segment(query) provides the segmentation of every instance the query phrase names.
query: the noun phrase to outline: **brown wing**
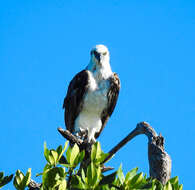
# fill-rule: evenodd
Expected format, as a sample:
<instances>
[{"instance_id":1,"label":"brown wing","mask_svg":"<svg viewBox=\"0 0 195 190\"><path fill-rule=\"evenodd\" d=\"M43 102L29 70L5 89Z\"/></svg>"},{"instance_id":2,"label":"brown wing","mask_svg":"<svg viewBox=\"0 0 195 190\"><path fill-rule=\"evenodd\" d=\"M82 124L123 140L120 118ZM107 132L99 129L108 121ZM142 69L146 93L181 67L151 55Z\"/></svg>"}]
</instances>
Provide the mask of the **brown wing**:
<instances>
[{"instance_id":1,"label":"brown wing","mask_svg":"<svg viewBox=\"0 0 195 190\"><path fill-rule=\"evenodd\" d=\"M89 75L87 70L82 70L84 71L79 72L72 80L69 85L68 89L67 94L64 100L63 107L65 109L64 116L65 124L67 129L71 132L75 131L74 130L74 124L75 120L80 112L82 108L83 104L83 99L85 94L89 87Z\"/></svg>"},{"instance_id":2,"label":"brown wing","mask_svg":"<svg viewBox=\"0 0 195 190\"><path fill-rule=\"evenodd\" d=\"M109 118L112 114L116 105L116 104L118 97L120 89L120 81L118 76L115 72L111 78L110 76L110 88L107 94L108 102L107 108L103 110L103 111L101 115L102 126L100 132L96 133L95 138L98 138L100 134L104 128Z\"/></svg>"}]
</instances>

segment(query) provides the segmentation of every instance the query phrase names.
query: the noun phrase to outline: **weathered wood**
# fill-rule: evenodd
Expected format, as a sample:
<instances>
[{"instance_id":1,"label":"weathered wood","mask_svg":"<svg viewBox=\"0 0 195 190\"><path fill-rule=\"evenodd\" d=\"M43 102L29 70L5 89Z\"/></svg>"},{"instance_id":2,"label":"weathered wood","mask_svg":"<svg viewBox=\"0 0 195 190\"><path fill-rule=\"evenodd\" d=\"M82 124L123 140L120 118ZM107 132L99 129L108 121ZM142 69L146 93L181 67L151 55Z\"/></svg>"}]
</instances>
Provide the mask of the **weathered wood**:
<instances>
[{"instance_id":1,"label":"weathered wood","mask_svg":"<svg viewBox=\"0 0 195 190\"><path fill-rule=\"evenodd\" d=\"M138 123L135 129L131 132L121 141L114 147L109 151L109 155L108 156L102 163L104 163L109 159L125 145L125 144L131 140L136 136L141 134L145 134L148 138L148 150L149 170L150 176L159 180L162 184L166 184L166 182L170 179L171 173L171 159L167 152L165 151L164 146L164 138L161 134L158 136L154 129L147 123L145 122L142 122Z\"/></svg>"},{"instance_id":2,"label":"weathered wood","mask_svg":"<svg viewBox=\"0 0 195 190\"><path fill-rule=\"evenodd\" d=\"M74 135L68 130L64 130L64 129L59 127L58 130L63 137L70 141L70 143L74 144L75 143L79 146L81 146L83 144L83 140L78 138Z\"/></svg>"},{"instance_id":3,"label":"weathered wood","mask_svg":"<svg viewBox=\"0 0 195 190\"><path fill-rule=\"evenodd\" d=\"M148 144L148 154L149 166L149 170L150 176L159 180L162 184L166 184L169 179L170 179L171 173L171 159L170 157L164 149L164 138L160 135L158 136L153 138L151 142L149 143Z\"/></svg>"},{"instance_id":4,"label":"weathered wood","mask_svg":"<svg viewBox=\"0 0 195 190\"><path fill-rule=\"evenodd\" d=\"M30 182L28 186L28 190L39 190L40 189L42 184L38 183L37 184L34 180L30 180Z\"/></svg>"}]
</instances>

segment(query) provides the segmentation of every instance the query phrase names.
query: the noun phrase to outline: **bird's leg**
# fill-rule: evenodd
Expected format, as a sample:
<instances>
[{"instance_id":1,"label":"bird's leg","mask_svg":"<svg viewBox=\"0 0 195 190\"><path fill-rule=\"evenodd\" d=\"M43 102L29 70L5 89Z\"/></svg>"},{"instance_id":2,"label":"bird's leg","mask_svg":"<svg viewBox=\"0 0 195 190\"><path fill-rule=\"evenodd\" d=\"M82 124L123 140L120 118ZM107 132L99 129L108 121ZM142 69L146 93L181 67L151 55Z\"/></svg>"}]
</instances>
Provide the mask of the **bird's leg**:
<instances>
[{"instance_id":1,"label":"bird's leg","mask_svg":"<svg viewBox=\"0 0 195 190\"><path fill-rule=\"evenodd\" d=\"M94 144L96 141L95 136L94 138L95 132L96 131L92 128L88 128L88 143Z\"/></svg>"},{"instance_id":2,"label":"bird's leg","mask_svg":"<svg viewBox=\"0 0 195 190\"><path fill-rule=\"evenodd\" d=\"M79 134L83 140L85 140L87 136L88 132L87 129L84 129L80 128L80 130Z\"/></svg>"},{"instance_id":3,"label":"bird's leg","mask_svg":"<svg viewBox=\"0 0 195 190\"><path fill-rule=\"evenodd\" d=\"M78 138L80 138L79 133L78 131L74 131L72 134Z\"/></svg>"},{"instance_id":4,"label":"bird's leg","mask_svg":"<svg viewBox=\"0 0 195 190\"><path fill-rule=\"evenodd\" d=\"M82 128L78 128L80 129L76 129L73 133L73 135L74 135L78 138L82 140L85 140L87 135L87 130Z\"/></svg>"}]
</instances>

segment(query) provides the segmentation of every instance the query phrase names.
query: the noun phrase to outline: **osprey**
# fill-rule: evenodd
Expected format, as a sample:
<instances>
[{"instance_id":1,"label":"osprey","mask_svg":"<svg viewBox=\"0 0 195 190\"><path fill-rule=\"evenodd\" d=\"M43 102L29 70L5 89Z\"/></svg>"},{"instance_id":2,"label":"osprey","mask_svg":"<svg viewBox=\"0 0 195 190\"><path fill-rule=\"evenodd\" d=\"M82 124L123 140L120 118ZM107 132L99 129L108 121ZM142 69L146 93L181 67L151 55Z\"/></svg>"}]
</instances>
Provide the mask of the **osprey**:
<instances>
[{"instance_id":1,"label":"osprey","mask_svg":"<svg viewBox=\"0 0 195 190\"><path fill-rule=\"evenodd\" d=\"M111 69L109 52L106 46L102 45L96 45L91 51L91 56L90 61L86 68L74 76L69 85L66 97L65 96L63 107L65 110L64 114L66 127L70 132L82 138L87 138L89 142L95 142L95 139L99 137L100 134L105 126L115 107L117 101L120 88L120 81L116 73L113 73Z\"/></svg>"}]
</instances>

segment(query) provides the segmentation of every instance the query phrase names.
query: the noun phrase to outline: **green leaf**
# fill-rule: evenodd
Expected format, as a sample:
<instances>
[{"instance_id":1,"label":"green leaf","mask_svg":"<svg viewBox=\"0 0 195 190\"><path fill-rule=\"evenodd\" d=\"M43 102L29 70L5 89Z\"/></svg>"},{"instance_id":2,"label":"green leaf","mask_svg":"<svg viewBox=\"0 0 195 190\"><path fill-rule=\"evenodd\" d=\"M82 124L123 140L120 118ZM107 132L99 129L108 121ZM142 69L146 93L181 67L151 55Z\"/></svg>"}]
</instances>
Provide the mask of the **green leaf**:
<instances>
[{"instance_id":1,"label":"green leaf","mask_svg":"<svg viewBox=\"0 0 195 190\"><path fill-rule=\"evenodd\" d=\"M16 173L14 180L14 185L16 188L16 189L20 190L24 190L27 185L28 187L29 182L30 184L31 174L31 168L29 168L25 176L24 175L20 170L17 170Z\"/></svg>"},{"instance_id":2,"label":"green leaf","mask_svg":"<svg viewBox=\"0 0 195 190\"><path fill-rule=\"evenodd\" d=\"M71 184L73 188L84 189L89 189L86 187L88 187L86 183L85 185L82 181L80 176L76 175L77 176L73 176L71 182Z\"/></svg>"},{"instance_id":3,"label":"green leaf","mask_svg":"<svg viewBox=\"0 0 195 190\"><path fill-rule=\"evenodd\" d=\"M42 175L44 174L42 173L38 173L37 172L36 177L38 177Z\"/></svg>"},{"instance_id":4,"label":"green leaf","mask_svg":"<svg viewBox=\"0 0 195 190\"><path fill-rule=\"evenodd\" d=\"M19 170L17 170L14 178L14 182L13 183L16 189L19 190L24 190L25 187L22 186L22 182L24 178L24 174Z\"/></svg>"},{"instance_id":5,"label":"green leaf","mask_svg":"<svg viewBox=\"0 0 195 190\"><path fill-rule=\"evenodd\" d=\"M101 185L112 184L114 181L116 177L117 173L118 172L115 172L111 174L103 177L99 184Z\"/></svg>"},{"instance_id":6,"label":"green leaf","mask_svg":"<svg viewBox=\"0 0 195 190\"><path fill-rule=\"evenodd\" d=\"M99 183L101 172L101 170L100 165L97 169L95 166L93 162L91 162L89 166L87 168L87 175L88 185L92 187L94 187Z\"/></svg>"},{"instance_id":7,"label":"green leaf","mask_svg":"<svg viewBox=\"0 0 195 190\"><path fill-rule=\"evenodd\" d=\"M51 165L47 163L44 168L43 171L44 172L45 172L53 167Z\"/></svg>"},{"instance_id":8,"label":"green leaf","mask_svg":"<svg viewBox=\"0 0 195 190\"><path fill-rule=\"evenodd\" d=\"M84 150L80 152L79 158L79 162L80 164L83 160L85 156L85 151Z\"/></svg>"},{"instance_id":9,"label":"green leaf","mask_svg":"<svg viewBox=\"0 0 195 190\"><path fill-rule=\"evenodd\" d=\"M172 187L174 190L178 190L179 186L178 176L176 176L172 178L168 181L171 183Z\"/></svg>"},{"instance_id":10,"label":"green leaf","mask_svg":"<svg viewBox=\"0 0 195 190\"><path fill-rule=\"evenodd\" d=\"M117 172L118 178L120 182L120 184L123 184L125 180L125 179L124 175L122 171L122 164L121 164Z\"/></svg>"},{"instance_id":11,"label":"green leaf","mask_svg":"<svg viewBox=\"0 0 195 190\"><path fill-rule=\"evenodd\" d=\"M101 147L99 142L97 142L95 143L96 147L96 159L99 159L101 156L102 152Z\"/></svg>"},{"instance_id":12,"label":"green leaf","mask_svg":"<svg viewBox=\"0 0 195 190\"><path fill-rule=\"evenodd\" d=\"M92 185L94 176L95 175L94 172L95 174L94 169L94 164L91 162L89 166L87 168L87 174L88 184L91 185Z\"/></svg>"},{"instance_id":13,"label":"green leaf","mask_svg":"<svg viewBox=\"0 0 195 190\"><path fill-rule=\"evenodd\" d=\"M65 171L63 168L59 167L55 167L53 168L52 168L43 173L43 185L46 189L48 188L52 188L56 187L64 180L66 176Z\"/></svg>"},{"instance_id":14,"label":"green leaf","mask_svg":"<svg viewBox=\"0 0 195 190\"><path fill-rule=\"evenodd\" d=\"M109 154L110 153L103 153L103 151L97 159L96 160L97 165L98 164L103 162Z\"/></svg>"},{"instance_id":15,"label":"green leaf","mask_svg":"<svg viewBox=\"0 0 195 190\"><path fill-rule=\"evenodd\" d=\"M24 189L27 185L28 187L29 182L30 184L31 176L31 168L29 168L21 183L21 185Z\"/></svg>"},{"instance_id":16,"label":"green leaf","mask_svg":"<svg viewBox=\"0 0 195 190\"><path fill-rule=\"evenodd\" d=\"M144 180L147 180L147 174L144 175ZM137 169L138 169L138 168L137 167Z\"/></svg>"},{"instance_id":17,"label":"green leaf","mask_svg":"<svg viewBox=\"0 0 195 190\"><path fill-rule=\"evenodd\" d=\"M70 168L73 167L69 164L60 164L66 168Z\"/></svg>"},{"instance_id":18,"label":"green leaf","mask_svg":"<svg viewBox=\"0 0 195 190\"><path fill-rule=\"evenodd\" d=\"M117 189L112 187L112 188L109 188L109 185L104 185L104 186L101 186L101 189L100 190L117 190ZM119 188L118 188L119 189Z\"/></svg>"},{"instance_id":19,"label":"green leaf","mask_svg":"<svg viewBox=\"0 0 195 190\"><path fill-rule=\"evenodd\" d=\"M85 173L83 169L81 169L81 176L84 183L87 183L86 176L85 178Z\"/></svg>"},{"instance_id":20,"label":"green leaf","mask_svg":"<svg viewBox=\"0 0 195 190\"><path fill-rule=\"evenodd\" d=\"M62 145L61 145L57 147L56 151L58 154L59 156L61 154L62 150Z\"/></svg>"},{"instance_id":21,"label":"green leaf","mask_svg":"<svg viewBox=\"0 0 195 190\"><path fill-rule=\"evenodd\" d=\"M71 152L72 150L70 146L69 146L66 152L66 158L68 163L70 164L70 160Z\"/></svg>"},{"instance_id":22,"label":"green leaf","mask_svg":"<svg viewBox=\"0 0 195 190\"><path fill-rule=\"evenodd\" d=\"M164 188L162 183L159 182L158 185L154 185L157 187L157 190L163 190L163 188Z\"/></svg>"},{"instance_id":23,"label":"green leaf","mask_svg":"<svg viewBox=\"0 0 195 190\"><path fill-rule=\"evenodd\" d=\"M178 176L176 176L172 178L168 181L172 184L178 183Z\"/></svg>"},{"instance_id":24,"label":"green leaf","mask_svg":"<svg viewBox=\"0 0 195 190\"><path fill-rule=\"evenodd\" d=\"M101 169L100 165L97 169L95 166L95 178L93 179L93 183L94 185L92 186L97 186L99 183L101 179L100 180L101 174Z\"/></svg>"},{"instance_id":25,"label":"green leaf","mask_svg":"<svg viewBox=\"0 0 195 190\"><path fill-rule=\"evenodd\" d=\"M183 190L183 185L182 184L180 185L179 186L178 190Z\"/></svg>"},{"instance_id":26,"label":"green leaf","mask_svg":"<svg viewBox=\"0 0 195 190\"><path fill-rule=\"evenodd\" d=\"M65 190L67 185L66 180L62 180L59 186L58 185L58 190Z\"/></svg>"},{"instance_id":27,"label":"green leaf","mask_svg":"<svg viewBox=\"0 0 195 190\"><path fill-rule=\"evenodd\" d=\"M155 186L157 185L153 185L151 189L150 187L151 190L162 190L164 189L160 189Z\"/></svg>"},{"instance_id":28,"label":"green leaf","mask_svg":"<svg viewBox=\"0 0 195 190\"><path fill-rule=\"evenodd\" d=\"M85 151L83 149L83 151L79 153L79 156L78 154L75 160L74 163L75 166L82 162L82 160L83 160L85 155Z\"/></svg>"},{"instance_id":29,"label":"green leaf","mask_svg":"<svg viewBox=\"0 0 195 190\"><path fill-rule=\"evenodd\" d=\"M58 161L58 152L54 151L56 150L51 150L50 152L52 156L54 161L54 165L56 165Z\"/></svg>"},{"instance_id":30,"label":"green leaf","mask_svg":"<svg viewBox=\"0 0 195 190\"><path fill-rule=\"evenodd\" d=\"M99 142L95 142L97 143L93 144L91 152L91 161L100 162L99 160L99 158L100 160L103 155L104 154L102 150L101 149L100 143Z\"/></svg>"},{"instance_id":31,"label":"green leaf","mask_svg":"<svg viewBox=\"0 0 195 190\"><path fill-rule=\"evenodd\" d=\"M125 179L125 183L127 184L129 180L131 180L136 174L138 170L138 168L135 168L133 169L127 173Z\"/></svg>"},{"instance_id":32,"label":"green leaf","mask_svg":"<svg viewBox=\"0 0 195 190\"><path fill-rule=\"evenodd\" d=\"M46 145L46 141L44 144L44 155L47 161L50 165L55 166L59 163L61 158L67 147L68 143L68 140L65 144L64 148L62 150L62 146L61 145L59 146L58 147L55 151L54 149L49 150ZM71 150L70 148L69 150Z\"/></svg>"},{"instance_id":33,"label":"green leaf","mask_svg":"<svg viewBox=\"0 0 195 190\"><path fill-rule=\"evenodd\" d=\"M97 166L100 162L101 164L109 154L108 153L104 153L101 149L100 143L98 142L97 142L92 146L91 155L91 161L93 161Z\"/></svg>"},{"instance_id":34,"label":"green leaf","mask_svg":"<svg viewBox=\"0 0 195 190\"><path fill-rule=\"evenodd\" d=\"M48 158L49 161L48 161L53 167L55 164L55 160L52 154L50 152Z\"/></svg>"},{"instance_id":35,"label":"green leaf","mask_svg":"<svg viewBox=\"0 0 195 190\"><path fill-rule=\"evenodd\" d=\"M78 145L75 143L71 151L70 160L70 165L74 167L74 162L76 158L79 153L80 150L79 149Z\"/></svg>"},{"instance_id":36,"label":"green leaf","mask_svg":"<svg viewBox=\"0 0 195 190\"><path fill-rule=\"evenodd\" d=\"M166 182L168 183L164 186L163 190L172 190L172 187L170 182Z\"/></svg>"},{"instance_id":37,"label":"green leaf","mask_svg":"<svg viewBox=\"0 0 195 190\"><path fill-rule=\"evenodd\" d=\"M69 141L66 141L66 142L63 149L62 149L60 153L60 149L62 148L57 149L57 151L59 156L58 159L58 163L64 153L68 145Z\"/></svg>"},{"instance_id":38,"label":"green leaf","mask_svg":"<svg viewBox=\"0 0 195 190\"><path fill-rule=\"evenodd\" d=\"M59 164L65 167L69 168L70 166L70 165L65 156L63 155L62 155L59 161Z\"/></svg>"},{"instance_id":39,"label":"green leaf","mask_svg":"<svg viewBox=\"0 0 195 190\"><path fill-rule=\"evenodd\" d=\"M44 154L45 158L49 163L49 156L50 152L47 148L46 142L44 142Z\"/></svg>"},{"instance_id":40,"label":"green leaf","mask_svg":"<svg viewBox=\"0 0 195 190\"><path fill-rule=\"evenodd\" d=\"M94 161L96 159L97 145L97 141L96 143L92 145L91 154L91 161Z\"/></svg>"},{"instance_id":41,"label":"green leaf","mask_svg":"<svg viewBox=\"0 0 195 190\"><path fill-rule=\"evenodd\" d=\"M139 186L143 179L143 173L142 172L136 175L130 180L128 184L132 187L137 188Z\"/></svg>"},{"instance_id":42,"label":"green leaf","mask_svg":"<svg viewBox=\"0 0 195 190\"><path fill-rule=\"evenodd\" d=\"M0 172L0 180L4 178L3 177L4 173L2 172Z\"/></svg>"},{"instance_id":43,"label":"green leaf","mask_svg":"<svg viewBox=\"0 0 195 190\"><path fill-rule=\"evenodd\" d=\"M0 172L0 188L9 183L12 179L13 177L13 173L12 175L3 177L3 172Z\"/></svg>"}]
</instances>

